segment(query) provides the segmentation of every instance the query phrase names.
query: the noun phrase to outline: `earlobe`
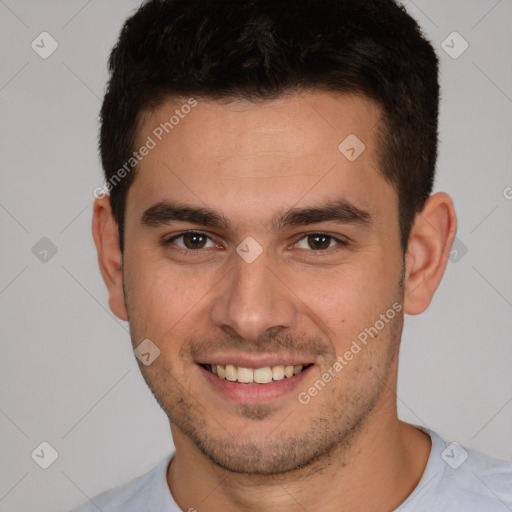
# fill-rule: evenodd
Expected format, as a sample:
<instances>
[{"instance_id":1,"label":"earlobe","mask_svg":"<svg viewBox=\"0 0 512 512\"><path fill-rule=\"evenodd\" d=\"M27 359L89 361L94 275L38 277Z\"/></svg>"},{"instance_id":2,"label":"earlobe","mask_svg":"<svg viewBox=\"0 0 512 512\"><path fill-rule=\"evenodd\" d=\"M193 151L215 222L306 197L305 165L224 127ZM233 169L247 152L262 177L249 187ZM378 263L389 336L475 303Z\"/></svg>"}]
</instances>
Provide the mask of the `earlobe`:
<instances>
[{"instance_id":1,"label":"earlobe","mask_svg":"<svg viewBox=\"0 0 512 512\"><path fill-rule=\"evenodd\" d=\"M440 192L433 195L428 198L422 211L416 217L411 233L406 254L406 266L404 310L407 314L419 314L426 310L429 305L445 271L450 251L457 229L457 221L452 199L445 193Z\"/></svg>"},{"instance_id":2,"label":"earlobe","mask_svg":"<svg viewBox=\"0 0 512 512\"><path fill-rule=\"evenodd\" d=\"M109 307L116 316L125 321L129 320L124 299L123 286L122 257L119 241L119 237L118 226L112 213L109 195L95 200L93 208L92 232L97 251L99 268L109 294Z\"/></svg>"}]
</instances>

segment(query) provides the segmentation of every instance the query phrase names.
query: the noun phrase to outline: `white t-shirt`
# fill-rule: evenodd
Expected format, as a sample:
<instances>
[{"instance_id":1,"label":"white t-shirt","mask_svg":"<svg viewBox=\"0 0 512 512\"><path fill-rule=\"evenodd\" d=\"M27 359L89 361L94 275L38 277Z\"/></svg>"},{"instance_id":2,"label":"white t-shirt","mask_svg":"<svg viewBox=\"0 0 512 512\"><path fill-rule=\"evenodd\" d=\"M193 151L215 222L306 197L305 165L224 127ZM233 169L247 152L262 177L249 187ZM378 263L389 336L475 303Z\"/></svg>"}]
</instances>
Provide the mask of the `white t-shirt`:
<instances>
[{"instance_id":1,"label":"white t-shirt","mask_svg":"<svg viewBox=\"0 0 512 512\"><path fill-rule=\"evenodd\" d=\"M512 511L512 463L493 459L462 447L457 443L446 443L433 431L422 428L432 438L432 449L423 475L415 490L394 512L503 512ZM142 476L114 489L104 492L72 512L112 512L181 512L168 489L166 477L167 467L173 455L168 455L154 469ZM196 507L201 510L200 503Z\"/></svg>"}]
</instances>

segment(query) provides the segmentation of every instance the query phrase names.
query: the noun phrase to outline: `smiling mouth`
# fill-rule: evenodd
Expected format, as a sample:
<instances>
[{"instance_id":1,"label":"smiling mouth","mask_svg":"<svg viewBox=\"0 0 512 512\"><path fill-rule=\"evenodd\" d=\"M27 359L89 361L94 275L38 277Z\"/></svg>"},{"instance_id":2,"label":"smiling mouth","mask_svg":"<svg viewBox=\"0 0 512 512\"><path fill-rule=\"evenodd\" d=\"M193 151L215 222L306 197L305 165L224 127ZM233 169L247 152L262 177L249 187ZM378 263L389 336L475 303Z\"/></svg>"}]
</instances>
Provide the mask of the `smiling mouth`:
<instances>
[{"instance_id":1,"label":"smiling mouth","mask_svg":"<svg viewBox=\"0 0 512 512\"><path fill-rule=\"evenodd\" d=\"M219 378L233 382L248 384L254 383L261 384L267 384L273 382L291 378L312 366L312 364L304 365L282 365L252 369L233 365L201 364L202 367Z\"/></svg>"}]
</instances>

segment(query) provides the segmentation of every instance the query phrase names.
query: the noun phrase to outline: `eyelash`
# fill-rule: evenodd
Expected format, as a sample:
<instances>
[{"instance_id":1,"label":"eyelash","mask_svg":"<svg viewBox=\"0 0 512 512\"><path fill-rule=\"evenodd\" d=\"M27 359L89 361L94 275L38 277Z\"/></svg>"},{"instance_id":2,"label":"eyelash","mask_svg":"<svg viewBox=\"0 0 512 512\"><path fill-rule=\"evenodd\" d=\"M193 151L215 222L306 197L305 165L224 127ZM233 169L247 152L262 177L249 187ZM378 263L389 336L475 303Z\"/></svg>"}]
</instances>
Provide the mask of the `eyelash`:
<instances>
[{"instance_id":1,"label":"eyelash","mask_svg":"<svg viewBox=\"0 0 512 512\"><path fill-rule=\"evenodd\" d=\"M330 247L327 249L316 250L310 249L299 249L314 254L321 255L325 254L329 251L335 250L339 250L349 245L347 241L338 238L328 233L320 232L310 232L302 235L293 245L297 244L304 239L311 236L323 236L331 240L330 242L334 241L337 245L334 247ZM206 237L210 241L214 242L210 236L201 231L189 230L163 240L162 243L166 247L172 244L178 239L183 237L186 235L194 234ZM201 248L197 249L185 249L177 246L177 250L186 255L192 255L196 256L204 250L206 250Z\"/></svg>"}]
</instances>

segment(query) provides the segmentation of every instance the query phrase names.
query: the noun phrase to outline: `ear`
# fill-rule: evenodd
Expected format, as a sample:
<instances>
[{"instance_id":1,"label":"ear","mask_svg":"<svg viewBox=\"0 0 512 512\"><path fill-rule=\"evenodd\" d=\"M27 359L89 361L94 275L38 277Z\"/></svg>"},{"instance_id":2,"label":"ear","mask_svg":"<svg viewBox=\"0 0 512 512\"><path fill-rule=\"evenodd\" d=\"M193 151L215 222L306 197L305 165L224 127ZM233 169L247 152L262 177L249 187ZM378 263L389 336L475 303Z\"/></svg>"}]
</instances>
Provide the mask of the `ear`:
<instances>
[{"instance_id":1,"label":"ear","mask_svg":"<svg viewBox=\"0 0 512 512\"><path fill-rule=\"evenodd\" d=\"M122 254L120 248L118 226L113 215L110 203L110 197L107 195L95 200L93 209L92 232L97 251L99 268L109 294L109 306L112 312L120 319L127 321L128 317L124 299L123 286L122 261Z\"/></svg>"},{"instance_id":2,"label":"ear","mask_svg":"<svg viewBox=\"0 0 512 512\"><path fill-rule=\"evenodd\" d=\"M457 221L452 199L445 193L439 192L427 198L423 211L417 214L411 232L405 258L406 264L405 285L404 312L411 315L421 313L427 309L446 269L448 259L457 228Z\"/></svg>"}]
</instances>

